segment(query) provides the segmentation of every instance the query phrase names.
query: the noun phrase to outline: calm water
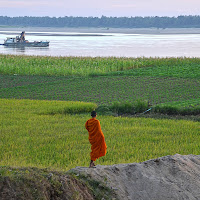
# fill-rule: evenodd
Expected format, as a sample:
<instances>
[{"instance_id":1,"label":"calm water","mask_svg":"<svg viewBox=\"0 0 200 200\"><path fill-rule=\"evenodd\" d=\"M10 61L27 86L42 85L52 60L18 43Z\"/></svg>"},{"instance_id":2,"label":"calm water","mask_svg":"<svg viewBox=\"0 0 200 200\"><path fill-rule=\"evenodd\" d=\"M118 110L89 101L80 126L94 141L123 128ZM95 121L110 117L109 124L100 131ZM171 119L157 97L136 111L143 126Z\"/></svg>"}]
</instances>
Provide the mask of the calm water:
<instances>
[{"instance_id":1,"label":"calm water","mask_svg":"<svg viewBox=\"0 0 200 200\"><path fill-rule=\"evenodd\" d=\"M150 57L177 57L181 56L192 57L200 57L200 34L168 34L164 35L140 34L112 34L114 33L106 34L102 33L92 34L71 33L55 32L26 32L26 39L30 41L50 41L50 46L41 48L35 47L17 48L13 48L7 47L0 45L0 54L30 55L64 56L90 56L94 57L98 56L137 57L141 56ZM3 43L6 37L14 37L21 33L14 31L10 31L5 33L5 31L0 31L0 43Z\"/></svg>"}]
</instances>

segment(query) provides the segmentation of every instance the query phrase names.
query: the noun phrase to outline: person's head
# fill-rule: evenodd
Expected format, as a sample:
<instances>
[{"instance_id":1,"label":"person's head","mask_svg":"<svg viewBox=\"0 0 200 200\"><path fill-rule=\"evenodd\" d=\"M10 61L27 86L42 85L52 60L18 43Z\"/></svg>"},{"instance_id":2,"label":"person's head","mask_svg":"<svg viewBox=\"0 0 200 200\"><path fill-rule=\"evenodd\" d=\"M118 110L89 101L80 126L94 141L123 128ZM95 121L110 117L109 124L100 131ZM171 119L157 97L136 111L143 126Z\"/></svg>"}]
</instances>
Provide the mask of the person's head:
<instances>
[{"instance_id":1,"label":"person's head","mask_svg":"<svg viewBox=\"0 0 200 200\"><path fill-rule=\"evenodd\" d=\"M96 117L97 115L96 111L92 111L91 114L92 118Z\"/></svg>"}]
</instances>

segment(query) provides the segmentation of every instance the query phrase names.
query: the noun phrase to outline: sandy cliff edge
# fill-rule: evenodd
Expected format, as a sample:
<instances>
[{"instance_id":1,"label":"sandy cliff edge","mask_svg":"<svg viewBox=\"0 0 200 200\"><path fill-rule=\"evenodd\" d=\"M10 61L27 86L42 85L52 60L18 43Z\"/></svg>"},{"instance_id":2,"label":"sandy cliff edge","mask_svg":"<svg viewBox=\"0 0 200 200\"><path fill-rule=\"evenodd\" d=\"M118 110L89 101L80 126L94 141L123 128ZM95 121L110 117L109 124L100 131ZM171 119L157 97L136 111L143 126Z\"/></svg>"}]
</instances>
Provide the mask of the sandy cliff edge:
<instances>
[{"instance_id":1,"label":"sandy cliff edge","mask_svg":"<svg viewBox=\"0 0 200 200\"><path fill-rule=\"evenodd\" d=\"M155 159L149 160L141 163L123 164L118 164L110 166L102 166L98 165L94 168L77 167L69 171L79 176L82 175L104 183L110 188L114 190L120 200L166 200L168 199L173 200L177 200L181 199L190 200L200 199L200 155L181 155L177 154L172 156L166 156Z\"/></svg>"}]
</instances>

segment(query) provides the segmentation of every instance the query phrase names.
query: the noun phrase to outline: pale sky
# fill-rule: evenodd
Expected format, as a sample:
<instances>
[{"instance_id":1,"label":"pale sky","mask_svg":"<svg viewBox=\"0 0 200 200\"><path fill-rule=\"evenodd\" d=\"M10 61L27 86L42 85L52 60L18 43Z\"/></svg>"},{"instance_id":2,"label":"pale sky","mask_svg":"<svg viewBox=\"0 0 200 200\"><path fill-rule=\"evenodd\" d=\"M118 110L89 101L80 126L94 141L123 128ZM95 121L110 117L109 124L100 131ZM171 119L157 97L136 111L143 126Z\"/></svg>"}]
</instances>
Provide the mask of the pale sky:
<instances>
[{"instance_id":1,"label":"pale sky","mask_svg":"<svg viewBox=\"0 0 200 200\"><path fill-rule=\"evenodd\" d=\"M133 16L167 16L190 15L200 15L200 0L0 0L0 16L8 16L12 17L17 16L48 16L53 17L76 16L92 16L101 17L102 15L107 16L115 16L117 17L124 16L128 17Z\"/></svg>"}]
</instances>

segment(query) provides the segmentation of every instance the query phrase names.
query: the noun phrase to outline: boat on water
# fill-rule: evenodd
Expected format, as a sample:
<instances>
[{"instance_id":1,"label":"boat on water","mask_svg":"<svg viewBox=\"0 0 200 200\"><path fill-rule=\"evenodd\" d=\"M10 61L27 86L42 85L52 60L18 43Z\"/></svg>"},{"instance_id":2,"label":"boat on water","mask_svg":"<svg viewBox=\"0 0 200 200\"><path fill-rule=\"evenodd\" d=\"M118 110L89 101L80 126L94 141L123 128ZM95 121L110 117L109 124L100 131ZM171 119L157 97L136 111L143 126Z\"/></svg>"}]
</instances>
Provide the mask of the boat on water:
<instances>
[{"instance_id":1,"label":"boat on water","mask_svg":"<svg viewBox=\"0 0 200 200\"><path fill-rule=\"evenodd\" d=\"M47 47L49 46L49 42L47 41L38 41L30 42L27 40L25 40L25 31L24 31L19 35L21 36L17 36L14 38L9 37L5 40L3 45L11 47Z\"/></svg>"}]
</instances>

